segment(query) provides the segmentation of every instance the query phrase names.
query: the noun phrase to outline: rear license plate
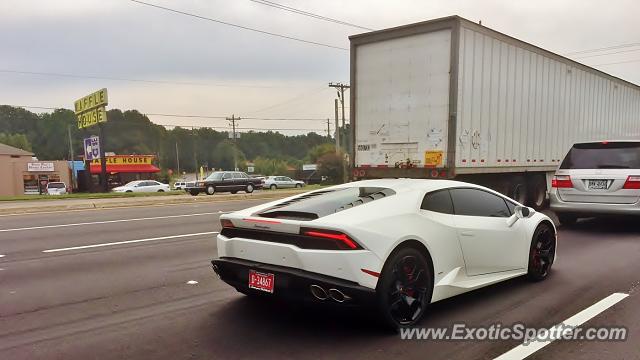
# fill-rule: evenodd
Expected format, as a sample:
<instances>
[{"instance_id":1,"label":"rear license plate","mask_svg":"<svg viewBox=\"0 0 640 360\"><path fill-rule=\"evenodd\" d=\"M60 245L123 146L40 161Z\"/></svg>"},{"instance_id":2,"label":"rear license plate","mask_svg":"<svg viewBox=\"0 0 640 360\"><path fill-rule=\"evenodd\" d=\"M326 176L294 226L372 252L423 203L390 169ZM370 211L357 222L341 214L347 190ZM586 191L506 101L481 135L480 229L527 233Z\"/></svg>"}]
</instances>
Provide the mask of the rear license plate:
<instances>
[{"instance_id":1,"label":"rear license plate","mask_svg":"<svg viewBox=\"0 0 640 360\"><path fill-rule=\"evenodd\" d=\"M589 180L588 183L588 189L598 190L607 189L607 185L608 181L606 180Z\"/></svg>"},{"instance_id":2,"label":"rear license plate","mask_svg":"<svg viewBox=\"0 0 640 360\"><path fill-rule=\"evenodd\" d=\"M249 288L267 292L272 293L274 292L274 282L275 278L274 274L268 273L261 273L254 270L249 270L249 280L248 284Z\"/></svg>"}]
</instances>

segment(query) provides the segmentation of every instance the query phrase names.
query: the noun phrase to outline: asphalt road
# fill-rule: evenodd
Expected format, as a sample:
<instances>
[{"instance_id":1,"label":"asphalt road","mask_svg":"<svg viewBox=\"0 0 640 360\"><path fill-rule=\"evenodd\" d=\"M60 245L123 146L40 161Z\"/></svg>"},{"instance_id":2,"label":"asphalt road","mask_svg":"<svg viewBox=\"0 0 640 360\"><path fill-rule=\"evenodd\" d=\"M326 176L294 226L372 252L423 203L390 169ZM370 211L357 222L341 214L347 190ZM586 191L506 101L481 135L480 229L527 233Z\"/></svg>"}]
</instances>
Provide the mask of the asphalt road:
<instances>
[{"instance_id":1,"label":"asphalt road","mask_svg":"<svg viewBox=\"0 0 640 360\"><path fill-rule=\"evenodd\" d=\"M214 203L81 211L0 217L0 272L0 359L215 359L255 358L444 359L491 359L519 345L518 341L466 341L400 340L399 336L381 330L370 311L329 307L304 307L270 302L252 301L218 280L210 269L210 259L216 256L215 232L219 231L218 216L222 213L262 202L241 200ZM471 326L522 323L534 327L551 327L615 292L631 293L628 297L589 321L588 325L622 325L629 329L629 339L624 342L575 342L557 341L530 356L535 359L640 359L640 299L635 289L640 282L640 227L634 219L585 221L559 232L559 257L549 278L539 284L516 279L434 304L421 326L447 326L461 321Z\"/></svg>"}]
</instances>

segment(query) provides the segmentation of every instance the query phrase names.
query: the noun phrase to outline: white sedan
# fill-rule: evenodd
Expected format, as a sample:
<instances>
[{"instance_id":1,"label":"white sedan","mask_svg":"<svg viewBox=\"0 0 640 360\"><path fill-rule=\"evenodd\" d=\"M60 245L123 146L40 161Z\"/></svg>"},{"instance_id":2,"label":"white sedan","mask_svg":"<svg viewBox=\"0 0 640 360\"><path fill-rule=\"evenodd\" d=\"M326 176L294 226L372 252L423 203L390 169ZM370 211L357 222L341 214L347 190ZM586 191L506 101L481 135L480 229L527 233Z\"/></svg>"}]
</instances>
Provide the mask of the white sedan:
<instances>
[{"instance_id":1,"label":"white sedan","mask_svg":"<svg viewBox=\"0 0 640 360\"><path fill-rule=\"evenodd\" d=\"M556 229L548 217L494 191L474 184L444 180L386 179L353 182L295 196L220 216L222 229L217 238L218 259L212 261L214 270L222 280L246 295L278 296L285 299L376 306L385 322L394 328L414 326L421 318L428 304L505 280L524 275L535 282L546 278L555 259Z\"/></svg>"},{"instance_id":2,"label":"white sedan","mask_svg":"<svg viewBox=\"0 0 640 360\"><path fill-rule=\"evenodd\" d=\"M122 186L116 187L111 190L117 192L166 192L170 191L170 187L168 184L164 184L157 181L151 180L139 180L135 181L132 181Z\"/></svg>"}]
</instances>

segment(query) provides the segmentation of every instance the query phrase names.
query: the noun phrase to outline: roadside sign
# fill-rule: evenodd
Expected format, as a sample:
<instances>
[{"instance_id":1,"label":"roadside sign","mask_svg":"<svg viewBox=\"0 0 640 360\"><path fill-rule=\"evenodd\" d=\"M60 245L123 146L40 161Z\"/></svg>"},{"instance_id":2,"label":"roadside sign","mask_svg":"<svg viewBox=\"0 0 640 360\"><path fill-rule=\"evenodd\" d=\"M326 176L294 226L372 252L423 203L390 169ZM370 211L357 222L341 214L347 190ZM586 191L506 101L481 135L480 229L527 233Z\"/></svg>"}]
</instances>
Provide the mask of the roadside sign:
<instances>
[{"instance_id":1,"label":"roadside sign","mask_svg":"<svg viewBox=\"0 0 640 360\"><path fill-rule=\"evenodd\" d=\"M75 113L79 114L92 109L100 107L104 108L108 103L108 98L107 89L103 88L74 102Z\"/></svg>"},{"instance_id":2,"label":"roadside sign","mask_svg":"<svg viewBox=\"0 0 640 360\"><path fill-rule=\"evenodd\" d=\"M98 108L92 109L77 115L77 121L79 129L86 128L92 126L101 122L106 122L107 120L106 110L104 106Z\"/></svg>"},{"instance_id":3,"label":"roadside sign","mask_svg":"<svg viewBox=\"0 0 640 360\"><path fill-rule=\"evenodd\" d=\"M91 161L95 159L100 159L100 154L99 137L93 135L92 137L84 139L84 148L85 160Z\"/></svg>"},{"instance_id":4,"label":"roadside sign","mask_svg":"<svg viewBox=\"0 0 640 360\"><path fill-rule=\"evenodd\" d=\"M248 166L247 168L247 172L252 173L255 171L255 170L254 166Z\"/></svg>"}]
</instances>

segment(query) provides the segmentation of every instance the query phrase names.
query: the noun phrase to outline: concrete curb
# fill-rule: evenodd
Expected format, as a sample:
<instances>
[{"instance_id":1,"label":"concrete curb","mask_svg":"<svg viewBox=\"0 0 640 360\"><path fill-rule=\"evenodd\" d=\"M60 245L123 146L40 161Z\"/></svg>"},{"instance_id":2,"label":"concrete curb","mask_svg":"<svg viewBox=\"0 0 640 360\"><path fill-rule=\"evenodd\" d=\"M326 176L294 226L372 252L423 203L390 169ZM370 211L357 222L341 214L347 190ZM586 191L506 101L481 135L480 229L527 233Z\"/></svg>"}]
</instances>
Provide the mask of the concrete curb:
<instances>
[{"instance_id":1,"label":"concrete curb","mask_svg":"<svg viewBox=\"0 0 640 360\"><path fill-rule=\"evenodd\" d=\"M84 200L76 199L54 200L56 204L47 204L50 200L28 200L23 203L15 203L8 206L3 206L0 202L0 215L8 215L31 214L54 212L73 211L130 207L156 206L178 204L213 203L217 202L247 200L274 199L285 197L308 191L304 189L292 190L261 191L250 194L229 194L208 196L204 195L195 196L187 195L182 195L139 197L112 199L88 199ZM64 205L65 201L71 202Z\"/></svg>"}]
</instances>

